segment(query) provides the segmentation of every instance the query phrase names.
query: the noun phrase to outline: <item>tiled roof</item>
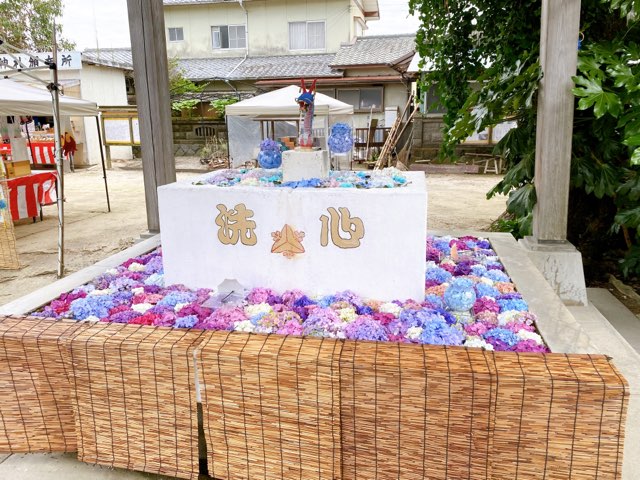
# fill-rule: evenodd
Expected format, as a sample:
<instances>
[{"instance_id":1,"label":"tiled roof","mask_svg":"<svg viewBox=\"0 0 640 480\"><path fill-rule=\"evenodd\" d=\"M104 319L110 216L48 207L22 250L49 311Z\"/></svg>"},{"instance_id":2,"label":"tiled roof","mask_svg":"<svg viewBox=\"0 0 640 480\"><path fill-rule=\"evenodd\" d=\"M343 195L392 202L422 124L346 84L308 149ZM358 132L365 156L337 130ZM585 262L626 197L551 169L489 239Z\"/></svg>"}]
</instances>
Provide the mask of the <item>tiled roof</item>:
<instances>
[{"instance_id":1,"label":"tiled roof","mask_svg":"<svg viewBox=\"0 0 640 480\"><path fill-rule=\"evenodd\" d=\"M91 64L120 68L126 70L133 70L133 65L131 51L129 48L112 48L108 49L90 49L83 51L81 57L83 62Z\"/></svg>"},{"instance_id":2,"label":"tiled roof","mask_svg":"<svg viewBox=\"0 0 640 480\"><path fill-rule=\"evenodd\" d=\"M249 57L243 62L241 58L218 58L180 59L179 63L187 78L196 81L219 79L239 80L266 79L277 79L311 77L341 77L343 72L330 69L329 65L334 58L334 54L322 54L318 55L277 56L265 57Z\"/></svg>"},{"instance_id":3,"label":"tiled roof","mask_svg":"<svg viewBox=\"0 0 640 480\"><path fill-rule=\"evenodd\" d=\"M362 65L394 65L401 61L411 58L415 52L415 35L405 35L366 36L357 38L354 44L350 45L342 46L331 63L332 66L336 67Z\"/></svg>"}]
</instances>

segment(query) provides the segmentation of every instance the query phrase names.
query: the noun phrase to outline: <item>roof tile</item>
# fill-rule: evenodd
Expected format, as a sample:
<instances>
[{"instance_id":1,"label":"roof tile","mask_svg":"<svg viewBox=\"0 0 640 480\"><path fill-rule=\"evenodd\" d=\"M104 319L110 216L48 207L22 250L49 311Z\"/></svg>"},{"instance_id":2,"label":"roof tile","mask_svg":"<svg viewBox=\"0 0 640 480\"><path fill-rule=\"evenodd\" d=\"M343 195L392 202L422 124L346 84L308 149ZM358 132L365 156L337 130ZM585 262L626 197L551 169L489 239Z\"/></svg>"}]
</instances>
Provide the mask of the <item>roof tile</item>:
<instances>
[{"instance_id":1,"label":"roof tile","mask_svg":"<svg viewBox=\"0 0 640 480\"><path fill-rule=\"evenodd\" d=\"M415 43L415 35L411 34L409 35L396 35L370 36L358 37L354 44L342 46L331 63L331 66L379 65L394 65L400 61L414 54L416 50Z\"/></svg>"}]
</instances>

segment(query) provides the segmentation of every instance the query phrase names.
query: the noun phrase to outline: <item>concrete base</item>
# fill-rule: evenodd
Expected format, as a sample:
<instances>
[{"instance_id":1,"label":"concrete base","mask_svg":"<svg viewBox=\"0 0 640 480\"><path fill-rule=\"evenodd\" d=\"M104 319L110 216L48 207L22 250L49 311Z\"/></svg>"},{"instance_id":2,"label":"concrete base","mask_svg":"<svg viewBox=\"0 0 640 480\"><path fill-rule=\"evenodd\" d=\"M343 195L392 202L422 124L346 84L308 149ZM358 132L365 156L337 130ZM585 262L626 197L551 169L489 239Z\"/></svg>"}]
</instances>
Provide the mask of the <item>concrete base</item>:
<instances>
[{"instance_id":1,"label":"concrete base","mask_svg":"<svg viewBox=\"0 0 640 480\"><path fill-rule=\"evenodd\" d=\"M314 178L325 178L329 175L330 164L327 150L313 150L309 151L303 150L289 150L282 153L282 162L283 182L298 181Z\"/></svg>"},{"instance_id":2,"label":"concrete base","mask_svg":"<svg viewBox=\"0 0 640 480\"><path fill-rule=\"evenodd\" d=\"M566 305L588 305L581 253L570 242L552 243L539 243L531 237L527 237L519 241L532 262L544 276L548 282Z\"/></svg>"}]
</instances>

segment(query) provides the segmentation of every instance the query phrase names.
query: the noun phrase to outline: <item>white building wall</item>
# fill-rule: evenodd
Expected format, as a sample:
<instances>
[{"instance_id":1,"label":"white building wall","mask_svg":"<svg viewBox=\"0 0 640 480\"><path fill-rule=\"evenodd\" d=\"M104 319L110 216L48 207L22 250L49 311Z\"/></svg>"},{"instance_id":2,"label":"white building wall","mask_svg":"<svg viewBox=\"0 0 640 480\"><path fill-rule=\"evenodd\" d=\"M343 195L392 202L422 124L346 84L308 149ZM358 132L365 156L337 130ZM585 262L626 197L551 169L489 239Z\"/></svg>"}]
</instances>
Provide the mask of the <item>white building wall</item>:
<instances>
[{"instance_id":1,"label":"white building wall","mask_svg":"<svg viewBox=\"0 0 640 480\"><path fill-rule=\"evenodd\" d=\"M245 49L212 49L211 27L221 25L247 25L249 55L258 56L321 53L332 53L337 52L341 44L352 40L354 33L354 15L364 16L351 0L254 0L243 4L247 12L246 16L239 3L234 2L199 5L177 6L165 7L165 29L183 27L184 41L170 42L167 35L167 48L169 57L186 58L231 57L242 57L246 53ZM289 51L289 22L310 21L325 21L325 49Z\"/></svg>"},{"instance_id":2,"label":"white building wall","mask_svg":"<svg viewBox=\"0 0 640 480\"><path fill-rule=\"evenodd\" d=\"M120 69L83 64L83 68L80 72L81 81L80 86L82 98L96 102L98 106L127 106L127 97L124 71ZM90 164L97 164L101 161L98 136L95 118L90 117L84 119L84 135L85 149L84 162ZM111 159L133 159L131 147L111 147Z\"/></svg>"}]
</instances>

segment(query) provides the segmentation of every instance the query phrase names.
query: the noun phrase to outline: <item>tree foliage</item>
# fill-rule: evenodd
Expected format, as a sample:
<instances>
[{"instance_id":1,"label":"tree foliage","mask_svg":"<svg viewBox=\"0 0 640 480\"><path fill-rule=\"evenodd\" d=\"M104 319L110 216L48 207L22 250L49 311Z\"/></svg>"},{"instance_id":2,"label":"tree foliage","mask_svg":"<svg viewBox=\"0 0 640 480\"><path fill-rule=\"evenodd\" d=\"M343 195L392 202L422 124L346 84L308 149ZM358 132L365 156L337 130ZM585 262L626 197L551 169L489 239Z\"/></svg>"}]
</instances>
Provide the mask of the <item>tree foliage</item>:
<instances>
[{"instance_id":1,"label":"tree foliage","mask_svg":"<svg viewBox=\"0 0 640 480\"><path fill-rule=\"evenodd\" d=\"M422 23L417 36L418 51L429 64L429 73L422 79L425 86L436 85L442 104L446 109L443 155L451 154L455 145L474 133L509 118L518 123L495 147L495 153L504 156L508 169L503 179L487 195L509 194L507 207L520 234L529 234L531 213L536 200L534 172L537 92L541 73L539 61L541 2L537 0L409 0L410 7L420 18ZM622 267L625 274L640 273L640 85L640 0L582 0L580 30L583 36L573 93L576 97L574 118L569 237L589 257L620 245L627 252ZM514 222L503 222L513 228Z\"/></svg>"},{"instance_id":2,"label":"tree foliage","mask_svg":"<svg viewBox=\"0 0 640 480\"><path fill-rule=\"evenodd\" d=\"M42 51L47 52L52 50L52 37L55 19L61 16L63 12L63 0L1 0L0 5L0 37L15 47L32 52ZM62 37L62 28L60 24L56 24L56 30L58 45L62 50L71 50L75 47L74 43Z\"/></svg>"},{"instance_id":3,"label":"tree foliage","mask_svg":"<svg viewBox=\"0 0 640 480\"><path fill-rule=\"evenodd\" d=\"M169 75L169 90L171 101L171 109L179 113L183 111L192 112L190 111L201 102L197 97L206 87L206 83L198 85L185 77L184 72L176 58L171 58L168 63Z\"/></svg>"}]
</instances>

